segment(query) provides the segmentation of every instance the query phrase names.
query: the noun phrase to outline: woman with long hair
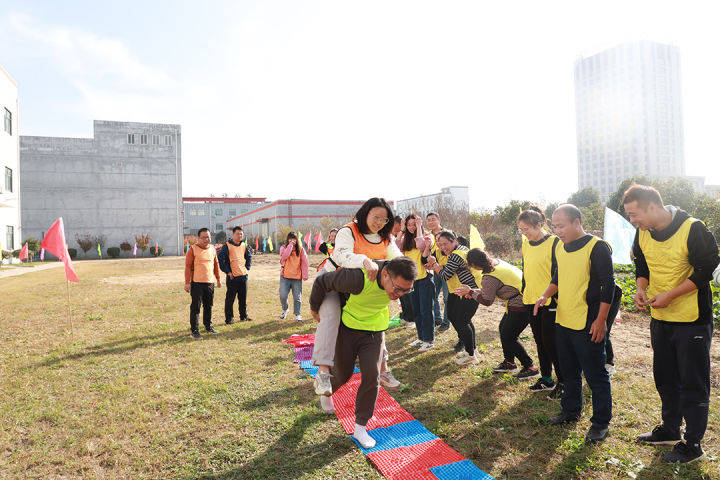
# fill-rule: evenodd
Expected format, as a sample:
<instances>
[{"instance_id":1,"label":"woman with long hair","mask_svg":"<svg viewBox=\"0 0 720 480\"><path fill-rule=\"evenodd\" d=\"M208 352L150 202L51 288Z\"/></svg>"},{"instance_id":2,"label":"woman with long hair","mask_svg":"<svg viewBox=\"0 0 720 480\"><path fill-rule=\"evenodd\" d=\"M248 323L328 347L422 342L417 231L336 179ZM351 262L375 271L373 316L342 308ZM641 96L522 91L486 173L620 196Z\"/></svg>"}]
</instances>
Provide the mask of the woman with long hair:
<instances>
[{"instance_id":1,"label":"woman with long hair","mask_svg":"<svg viewBox=\"0 0 720 480\"><path fill-rule=\"evenodd\" d=\"M282 311L280 315L281 320L285 318L289 309L287 300L289 292L292 290L293 302L293 312L297 322L302 322L301 309L302 281L308 280L308 261L305 249L299 245L297 235L293 232L289 232L284 245L280 249L281 273L279 290L279 294Z\"/></svg>"},{"instance_id":2,"label":"woman with long hair","mask_svg":"<svg viewBox=\"0 0 720 480\"><path fill-rule=\"evenodd\" d=\"M335 247L331 256L338 268L364 268L370 281L376 281L379 266L372 260L390 260L401 255L391 236L394 217L391 207L384 198L372 197L360 207L352 221L338 230L335 239ZM332 394L330 370L334 363L335 346L340 322L341 309L340 296L335 292L329 292L324 298L318 312L320 319L315 335L315 342L313 354L313 362L319 369L315 379L315 393L321 396L328 396ZM379 381L384 387L394 388L401 385L387 367L387 352L383 345L383 359ZM336 267L327 261L324 270L319 273L334 271Z\"/></svg>"},{"instance_id":3,"label":"woman with long hair","mask_svg":"<svg viewBox=\"0 0 720 480\"><path fill-rule=\"evenodd\" d=\"M401 252L415 262L417 269L417 276L410 296L418 338L409 345L419 347L418 351L424 352L434 347L434 322L432 309L435 287L433 281L433 275L427 272L425 266L430 255L430 249L433 244L432 236L424 236L421 217L412 213L405 218L405 227L400 245Z\"/></svg>"}]
</instances>

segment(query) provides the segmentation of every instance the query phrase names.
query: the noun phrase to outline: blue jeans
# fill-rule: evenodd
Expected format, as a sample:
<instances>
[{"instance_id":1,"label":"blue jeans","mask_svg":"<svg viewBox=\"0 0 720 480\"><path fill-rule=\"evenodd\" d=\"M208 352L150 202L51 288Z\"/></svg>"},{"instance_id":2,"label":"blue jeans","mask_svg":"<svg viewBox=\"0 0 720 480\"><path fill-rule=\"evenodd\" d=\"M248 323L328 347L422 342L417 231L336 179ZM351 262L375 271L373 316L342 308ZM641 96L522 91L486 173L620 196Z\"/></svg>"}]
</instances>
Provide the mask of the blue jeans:
<instances>
[{"instance_id":1,"label":"blue jeans","mask_svg":"<svg viewBox=\"0 0 720 480\"><path fill-rule=\"evenodd\" d=\"M444 325L449 325L449 320L447 314L447 304L449 292L446 281L441 279L439 275L435 275L433 280L435 287L433 302L433 313L434 323L437 325L443 324ZM439 295L441 291L443 292L444 306L442 313L440 308Z\"/></svg>"},{"instance_id":2,"label":"blue jeans","mask_svg":"<svg viewBox=\"0 0 720 480\"><path fill-rule=\"evenodd\" d=\"M432 275L428 274L425 278L415 281L413 285L413 291L411 294L411 298L418 339L431 344L434 340L434 323L432 311L433 300L435 288L433 282Z\"/></svg>"},{"instance_id":3,"label":"blue jeans","mask_svg":"<svg viewBox=\"0 0 720 480\"><path fill-rule=\"evenodd\" d=\"M301 305L302 283L302 279L288 279L280 276L279 294L281 305L283 311L288 310L288 304L287 300L290 290L292 290L293 302L293 312L295 316L300 315Z\"/></svg>"},{"instance_id":4,"label":"blue jeans","mask_svg":"<svg viewBox=\"0 0 720 480\"><path fill-rule=\"evenodd\" d=\"M556 323L555 327L557 355L562 373L564 387L561 400L562 410L569 414L579 416L582 409L582 375L584 374L592 393L593 414L591 420L592 425L599 428L607 428L612 416L612 400L610 378L605 366L606 358L605 339L599 343L592 342L589 331L592 320L588 320L584 330L573 330Z\"/></svg>"}]
</instances>

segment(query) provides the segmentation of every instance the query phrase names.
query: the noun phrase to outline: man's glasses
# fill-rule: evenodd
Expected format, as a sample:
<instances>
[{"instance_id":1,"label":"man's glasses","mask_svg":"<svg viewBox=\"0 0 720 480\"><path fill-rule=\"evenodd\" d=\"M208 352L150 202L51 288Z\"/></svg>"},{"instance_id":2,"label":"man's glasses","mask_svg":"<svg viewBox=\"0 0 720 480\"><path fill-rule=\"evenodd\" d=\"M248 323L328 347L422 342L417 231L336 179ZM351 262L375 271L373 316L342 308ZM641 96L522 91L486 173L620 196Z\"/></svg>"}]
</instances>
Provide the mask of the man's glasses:
<instances>
[{"instance_id":1,"label":"man's glasses","mask_svg":"<svg viewBox=\"0 0 720 480\"><path fill-rule=\"evenodd\" d=\"M392 277L388 276L393 287L393 291L395 294L400 296L413 292L413 287L412 287L408 289L404 289L397 287L393 280L392 281Z\"/></svg>"}]
</instances>

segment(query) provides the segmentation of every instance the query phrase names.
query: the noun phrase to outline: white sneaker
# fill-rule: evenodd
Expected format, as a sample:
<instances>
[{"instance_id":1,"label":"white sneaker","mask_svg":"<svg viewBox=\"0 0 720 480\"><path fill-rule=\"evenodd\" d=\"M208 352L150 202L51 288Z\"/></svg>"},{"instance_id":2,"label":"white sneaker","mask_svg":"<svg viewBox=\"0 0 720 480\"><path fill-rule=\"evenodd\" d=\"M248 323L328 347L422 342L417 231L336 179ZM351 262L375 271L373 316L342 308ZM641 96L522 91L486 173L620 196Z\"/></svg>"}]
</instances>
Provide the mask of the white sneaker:
<instances>
[{"instance_id":1,"label":"white sneaker","mask_svg":"<svg viewBox=\"0 0 720 480\"><path fill-rule=\"evenodd\" d=\"M394 376L390 370L379 373L379 382L383 387L388 388L396 388L402 385Z\"/></svg>"},{"instance_id":2,"label":"white sneaker","mask_svg":"<svg viewBox=\"0 0 720 480\"><path fill-rule=\"evenodd\" d=\"M426 342L422 342L422 343L419 349L417 350L420 352L425 352L429 350L434 347L434 343Z\"/></svg>"},{"instance_id":3,"label":"white sneaker","mask_svg":"<svg viewBox=\"0 0 720 480\"><path fill-rule=\"evenodd\" d=\"M416 326L415 322L407 322L406 328L409 329L415 329L416 327Z\"/></svg>"},{"instance_id":4,"label":"white sneaker","mask_svg":"<svg viewBox=\"0 0 720 480\"><path fill-rule=\"evenodd\" d=\"M279 318L281 319L285 319L288 312L288 310L283 310L280 315Z\"/></svg>"},{"instance_id":5,"label":"white sneaker","mask_svg":"<svg viewBox=\"0 0 720 480\"><path fill-rule=\"evenodd\" d=\"M320 400L321 408L324 412L328 414L332 414L335 413L334 408L334 403L331 396L320 396Z\"/></svg>"},{"instance_id":6,"label":"white sneaker","mask_svg":"<svg viewBox=\"0 0 720 480\"><path fill-rule=\"evenodd\" d=\"M409 344L409 346L414 347L421 345L423 343L422 340L418 339L417 339L413 341Z\"/></svg>"},{"instance_id":7,"label":"white sneaker","mask_svg":"<svg viewBox=\"0 0 720 480\"><path fill-rule=\"evenodd\" d=\"M475 356L474 355L472 356L469 355L455 359L455 363L458 365L464 366L465 365L475 365L479 363L479 359Z\"/></svg>"},{"instance_id":8,"label":"white sneaker","mask_svg":"<svg viewBox=\"0 0 720 480\"><path fill-rule=\"evenodd\" d=\"M302 322L302 316L297 314L295 318L298 323Z\"/></svg>"},{"instance_id":9,"label":"white sneaker","mask_svg":"<svg viewBox=\"0 0 720 480\"><path fill-rule=\"evenodd\" d=\"M616 369L614 365L610 364L606 364L605 367L609 375L612 376L616 373Z\"/></svg>"},{"instance_id":10,"label":"white sneaker","mask_svg":"<svg viewBox=\"0 0 720 480\"><path fill-rule=\"evenodd\" d=\"M455 358L457 359L465 357L469 355L464 349L462 350L456 354L455 353Z\"/></svg>"},{"instance_id":11,"label":"white sneaker","mask_svg":"<svg viewBox=\"0 0 720 480\"><path fill-rule=\"evenodd\" d=\"M376 443L375 439L369 436L365 428L367 427L356 424L355 425L353 436L360 444L363 448L368 449L375 447Z\"/></svg>"},{"instance_id":12,"label":"white sneaker","mask_svg":"<svg viewBox=\"0 0 720 480\"><path fill-rule=\"evenodd\" d=\"M330 373L322 372L318 372L314 381L315 393L320 396L332 396L332 389L331 380L332 376Z\"/></svg>"}]
</instances>

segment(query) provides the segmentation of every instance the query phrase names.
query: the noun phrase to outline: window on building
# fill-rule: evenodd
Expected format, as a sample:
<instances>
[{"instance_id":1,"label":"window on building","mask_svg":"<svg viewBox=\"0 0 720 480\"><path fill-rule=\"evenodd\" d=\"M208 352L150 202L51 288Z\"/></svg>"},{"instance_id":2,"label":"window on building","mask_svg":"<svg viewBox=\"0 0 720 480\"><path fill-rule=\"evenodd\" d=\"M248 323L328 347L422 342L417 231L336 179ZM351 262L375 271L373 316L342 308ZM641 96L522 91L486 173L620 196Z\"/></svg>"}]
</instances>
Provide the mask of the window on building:
<instances>
[{"instance_id":1,"label":"window on building","mask_svg":"<svg viewBox=\"0 0 720 480\"><path fill-rule=\"evenodd\" d=\"M14 250L14 227L12 226L7 226L6 229L6 238L5 245L8 250Z\"/></svg>"},{"instance_id":2,"label":"window on building","mask_svg":"<svg viewBox=\"0 0 720 480\"><path fill-rule=\"evenodd\" d=\"M152 145L159 145L160 143L160 136L156 134L153 134L152 137Z\"/></svg>"},{"instance_id":3,"label":"window on building","mask_svg":"<svg viewBox=\"0 0 720 480\"><path fill-rule=\"evenodd\" d=\"M217 208L215 211L215 215L222 215L222 210L221 208Z\"/></svg>"},{"instance_id":4,"label":"window on building","mask_svg":"<svg viewBox=\"0 0 720 480\"><path fill-rule=\"evenodd\" d=\"M190 209L189 211L189 215L192 216L196 216L197 212L193 209Z\"/></svg>"},{"instance_id":5,"label":"window on building","mask_svg":"<svg viewBox=\"0 0 720 480\"><path fill-rule=\"evenodd\" d=\"M216 232L224 231L223 230L223 224L216 224Z\"/></svg>"},{"instance_id":6,"label":"window on building","mask_svg":"<svg viewBox=\"0 0 720 480\"><path fill-rule=\"evenodd\" d=\"M12 192L13 190L13 174L12 169L8 168L10 167L5 167L5 191L8 192Z\"/></svg>"},{"instance_id":7,"label":"window on building","mask_svg":"<svg viewBox=\"0 0 720 480\"><path fill-rule=\"evenodd\" d=\"M135 144L135 134L128 134L127 137L127 143L133 145L131 144Z\"/></svg>"},{"instance_id":8,"label":"window on building","mask_svg":"<svg viewBox=\"0 0 720 480\"><path fill-rule=\"evenodd\" d=\"M164 144L166 146L171 146L172 144L172 136L170 135L165 135Z\"/></svg>"},{"instance_id":9,"label":"window on building","mask_svg":"<svg viewBox=\"0 0 720 480\"><path fill-rule=\"evenodd\" d=\"M230 209L229 211L229 215L231 216L235 216L237 215L236 213L236 209Z\"/></svg>"},{"instance_id":10,"label":"window on building","mask_svg":"<svg viewBox=\"0 0 720 480\"><path fill-rule=\"evenodd\" d=\"M12 113L6 108L4 108L4 130L10 135L12 135Z\"/></svg>"},{"instance_id":11,"label":"window on building","mask_svg":"<svg viewBox=\"0 0 720 480\"><path fill-rule=\"evenodd\" d=\"M147 145L148 143L148 135L146 134L141 134L140 137L140 144L143 145Z\"/></svg>"}]
</instances>

